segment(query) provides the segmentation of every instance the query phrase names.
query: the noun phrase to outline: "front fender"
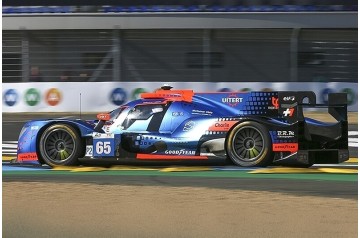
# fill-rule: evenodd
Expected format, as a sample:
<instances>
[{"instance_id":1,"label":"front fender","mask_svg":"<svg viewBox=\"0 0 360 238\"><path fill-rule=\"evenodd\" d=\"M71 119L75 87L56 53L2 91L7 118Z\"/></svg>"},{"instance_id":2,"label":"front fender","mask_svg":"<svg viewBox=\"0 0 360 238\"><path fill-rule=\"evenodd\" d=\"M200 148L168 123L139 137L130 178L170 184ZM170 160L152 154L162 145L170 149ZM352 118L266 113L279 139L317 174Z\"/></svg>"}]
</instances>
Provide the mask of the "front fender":
<instances>
[{"instance_id":1,"label":"front fender","mask_svg":"<svg viewBox=\"0 0 360 238\"><path fill-rule=\"evenodd\" d=\"M38 153L38 142L42 134L45 129L52 125L61 123L70 125L74 127L74 128L78 130L79 134L82 138L89 136L94 132L94 125L81 120L34 120L26 123L23 127L19 135L17 152L17 156L16 163L25 163L40 164L43 162L41 158Z\"/></svg>"}]
</instances>

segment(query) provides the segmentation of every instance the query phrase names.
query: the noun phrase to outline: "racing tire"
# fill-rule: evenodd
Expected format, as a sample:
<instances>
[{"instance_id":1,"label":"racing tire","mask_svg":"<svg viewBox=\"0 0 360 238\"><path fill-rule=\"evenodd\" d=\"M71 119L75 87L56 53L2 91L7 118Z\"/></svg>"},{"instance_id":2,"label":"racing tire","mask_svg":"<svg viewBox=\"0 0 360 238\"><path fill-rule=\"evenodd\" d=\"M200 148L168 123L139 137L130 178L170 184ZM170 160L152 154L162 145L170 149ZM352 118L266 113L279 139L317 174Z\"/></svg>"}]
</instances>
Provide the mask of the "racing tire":
<instances>
[{"instance_id":1,"label":"racing tire","mask_svg":"<svg viewBox=\"0 0 360 238\"><path fill-rule=\"evenodd\" d=\"M64 124L55 124L48 127L42 134L39 141L39 150L40 156L44 161L47 164L52 167L57 166L68 166L80 164L79 163L78 159L81 154L83 150L83 143L77 131L71 126Z\"/></svg>"},{"instance_id":2,"label":"racing tire","mask_svg":"<svg viewBox=\"0 0 360 238\"><path fill-rule=\"evenodd\" d=\"M252 121L246 121L241 123L240 123L233 128L228 135L226 142L226 149L228 157L237 165L245 167L250 167L255 166L260 167L264 167L268 165L272 162L273 158L271 150L271 141L270 136L267 129L262 125L256 122Z\"/></svg>"}]
</instances>

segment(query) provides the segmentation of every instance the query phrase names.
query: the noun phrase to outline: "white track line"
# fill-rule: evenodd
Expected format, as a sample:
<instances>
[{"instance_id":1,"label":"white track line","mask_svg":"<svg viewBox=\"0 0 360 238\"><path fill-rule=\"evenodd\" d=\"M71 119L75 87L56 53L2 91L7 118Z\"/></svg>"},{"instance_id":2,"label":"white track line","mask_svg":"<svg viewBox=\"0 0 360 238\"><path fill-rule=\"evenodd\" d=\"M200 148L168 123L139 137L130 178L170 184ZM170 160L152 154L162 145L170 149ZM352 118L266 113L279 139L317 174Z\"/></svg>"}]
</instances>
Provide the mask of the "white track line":
<instances>
[{"instance_id":1,"label":"white track line","mask_svg":"<svg viewBox=\"0 0 360 238\"><path fill-rule=\"evenodd\" d=\"M5 148L17 148L17 144L2 144L2 147Z\"/></svg>"},{"instance_id":2,"label":"white track line","mask_svg":"<svg viewBox=\"0 0 360 238\"><path fill-rule=\"evenodd\" d=\"M341 163L343 164L314 164L313 167L353 167L355 168L356 167L357 169L358 165L359 164L345 164Z\"/></svg>"}]
</instances>

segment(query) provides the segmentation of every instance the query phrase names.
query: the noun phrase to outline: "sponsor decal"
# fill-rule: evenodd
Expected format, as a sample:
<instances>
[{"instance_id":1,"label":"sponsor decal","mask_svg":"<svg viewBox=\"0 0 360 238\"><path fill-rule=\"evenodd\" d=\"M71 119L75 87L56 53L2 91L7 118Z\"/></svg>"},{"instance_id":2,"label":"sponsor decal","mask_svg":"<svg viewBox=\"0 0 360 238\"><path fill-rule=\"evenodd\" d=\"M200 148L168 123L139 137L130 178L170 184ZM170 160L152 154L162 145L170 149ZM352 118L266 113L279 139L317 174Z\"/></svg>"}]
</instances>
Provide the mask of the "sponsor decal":
<instances>
[{"instance_id":1,"label":"sponsor decal","mask_svg":"<svg viewBox=\"0 0 360 238\"><path fill-rule=\"evenodd\" d=\"M33 106L37 105L40 101L40 94L38 90L34 88L32 88L28 89L25 93L25 98L24 98L27 105L32 106Z\"/></svg>"},{"instance_id":2,"label":"sponsor decal","mask_svg":"<svg viewBox=\"0 0 360 238\"><path fill-rule=\"evenodd\" d=\"M214 113L212 111L198 110L194 109L193 111L192 109L192 114L199 115L211 115Z\"/></svg>"},{"instance_id":3,"label":"sponsor decal","mask_svg":"<svg viewBox=\"0 0 360 238\"><path fill-rule=\"evenodd\" d=\"M279 105L278 100L279 102L278 98L274 97L272 97L271 100L272 106L268 107L268 109L278 109L279 107Z\"/></svg>"},{"instance_id":4,"label":"sponsor decal","mask_svg":"<svg viewBox=\"0 0 360 238\"><path fill-rule=\"evenodd\" d=\"M190 131L195 126L195 122L193 121L189 121L185 123L183 130L185 132Z\"/></svg>"},{"instance_id":5,"label":"sponsor decal","mask_svg":"<svg viewBox=\"0 0 360 238\"><path fill-rule=\"evenodd\" d=\"M166 149L165 154L170 155L195 155L196 151L181 149L179 150L167 150Z\"/></svg>"},{"instance_id":6,"label":"sponsor decal","mask_svg":"<svg viewBox=\"0 0 360 238\"><path fill-rule=\"evenodd\" d=\"M116 105L122 105L127 99L127 95L123 88L116 88L111 92L110 97L110 101L114 103Z\"/></svg>"},{"instance_id":7,"label":"sponsor decal","mask_svg":"<svg viewBox=\"0 0 360 238\"><path fill-rule=\"evenodd\" d=\"M283 96L283 101L295 101L295 96L285 96L284 98Z\"/></svg>"},{"instance_id":8,"label":"sponsor decal","mask_svg":"<svg viewBox=\"0 0 360 238\"><path fill-rule=\"evenodd\" d=\"M293 116L294 108L287 108L284 112L283 110L283 114L286 118L288 116L292 117Z\"/></svg>"},{"instance_id":9,"label":"sponsor decal","mask_svg":"<svg viewBox=\"0 0 360 238\"><path fill-rule=\"evenodd\" d=\"M34 130L38 130L39 128L39 126L31 126L31 128L29 129Z\"/></svg>"},{"instance_id":10,"label":"sponsor decal","mask_svg":"<svg viewBox=\"0 0 360 238\"><path fill-rule=\"evenodd\" d=\"M61 92L57 89L56 88L52 88L46 93L46 97L45 98L47 103L51 106L55 106L60 103L60 102L62 98Z\"/></svg>"},{"instance_id":11,"label":"sponsor decal","mask_svg":"<svg viewBox=\"0 0 360 238\"><path fill-rule=\"evenodd\" d=\"M237 96L237 94L230 94L228 97L224 98L222 98L222 103L224 103L232 107L236 107L238 104L242 102L243 98Z\"/></svg>"},{"instance_id":12,"label":"sponsor decal","mask_svg":"<svg viewBox=\"0 0 360 238\"><path fill-rule=\"evenodd\" d=\"M7 90L4 94L3 99L4 103L8 106L13 106L17 103L18 99L18 94L15 89L11 89Z\"/></svg>"},{"instance_id":13,"label":"sponsor decal","mask_svg":"<svg viewBox=\"0 0 360 238\"><path fill-rule=\"evenodd\" d=\"M112 133L103 133L93 132L93 138L114 138L114 134Z\"/></svg>"},{"instance_id":14,"label":"sponsor decal","mask_svg":"<svg viewBox=\"0 0 360 238\"><path fill-rule=\"evenodd\" d=\"M110 133L110 126L108 125L105 125L105 127L104 125L102 129L107 133Z\"/></svg>"},{"instance_id":15,"label":"sponsor decal","mask_svg":"<svg viewBox=\"0 0 360 238\"><path fill-rule=\"evenodd\" d=\"M216 122L207 130L212 131L229 131L232 126L238 122L236 121L218 121L220 122Z\"/></svg>"},{"instance_id":16,"label":"sponsor decal","mask_svg":"<svg viewBox=\"0 0 360 238\"><path fill-rule=\"evenodd\" d=\"M136 154L136 158L142 160L180 160L184 159L197 160L206 160L209 158L206 156L200 156L182 155L168 155L150 154L144 154L138 153L140 154Z\"/></svg>"},{"instance_id":17,"label":"sponsor decal","mask_svg":"<svg viewBox=\"0 0 360 238\"><path fill-rule=\"evenodd\" d=\"M167 93L156 93L156 95L158 95L160 97L171 99L181 99L182 97L182 95L178 93L171 93L165 92Z\"/></svg>"},{"instance_id":18,"label":"sponsor decal","mask_svg":"<svg viewBox=\"0 0 360 238\"><path fill-rule=\"evenodd\" d=\"M109 121L110 119L110 114L108 113L99 113L101 114L97 114L97 119L100 120Z\"/></svg>"},{"instance_id":19,"label":"sponsor decal","mask_svg":"<svg viewBox=\"0 0 360 238\"><path fill-rule=\"evenodd\" d=\"M185 114L182 112L172 112L172 116L175 117L182 116Z\"/></svg>"},{"instance_id":20,"label":"sponsor decal","mask_svg":"<svg viewBox=\"0 0 360 238\"><path fill-rule=\"evenodd\" d=\"M93 155L93 146L91 145L87 145L86 147L86 151L85 156L92 157Z\"/></svg>"},{"instance_id":21,"label":"sponsor decal","mask_svg":"<svg viewBox=\"0 0 360 238\"><path fill-rule=\"evenodd\" d=\"M24 153L18 154L17 159L20 161L33 161L38 159L37 155L34 151L33 153Z\"/></svg>"},{"instance_id":22,"label":"sponsor decal","mask_svg":"<svg viewBox=\"0 0 360 238\"><path fill-rule=\"evenodd\" d=\"M273 146L273 151L288 151L294 153L294 152L298 151L298 143L274 143Z\"/></svg>"},{"instance_id":23,"label":"sponsor decal","mask_svg":"<svg viewBox=\"0 0 360 238\"><path fill-rule=\"evenodd\" d=\"M291 138L295 137L295 132L293 131L278 131L276 132L277 134L277 138Z\"/></svg>"}]
</instances>

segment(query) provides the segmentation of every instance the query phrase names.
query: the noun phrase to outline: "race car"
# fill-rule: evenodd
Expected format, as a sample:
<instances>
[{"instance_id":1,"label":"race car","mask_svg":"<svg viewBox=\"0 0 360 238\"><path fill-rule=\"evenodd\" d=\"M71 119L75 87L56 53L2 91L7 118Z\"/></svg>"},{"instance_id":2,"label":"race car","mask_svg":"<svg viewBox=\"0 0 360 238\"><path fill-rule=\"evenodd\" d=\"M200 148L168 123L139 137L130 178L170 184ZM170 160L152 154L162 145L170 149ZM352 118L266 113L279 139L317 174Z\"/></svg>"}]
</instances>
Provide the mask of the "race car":
<instances>
[{"instance_id":1,"label":"race car","mask_svg":"<svg viewBox=\"0 0 360 238\"><path fill-rule=\"evenodd\" d=\"M33 120L24 125L19 136L16 163L26 163L47 164L51 166L68 166L78 165L82 159L102 162L111 161L139 160L154 161L209 160L215 158L227 159L239 166L249 167L254 166L282 165L308 167L316 163L340 163L349 159L348 142L347 95L342 93L329 93L327 104L316 104L316 95L312 91L240 92L196 93L192 90L174 90L169 86L165 86L153 92L141 94L141 98L127 103L108 113L97 114L97 120L63 119ZM304 117L303 107L317 108L322 107L328 108L328 112L337 122L327 123Z\"/></svg>"}]
</instances>

